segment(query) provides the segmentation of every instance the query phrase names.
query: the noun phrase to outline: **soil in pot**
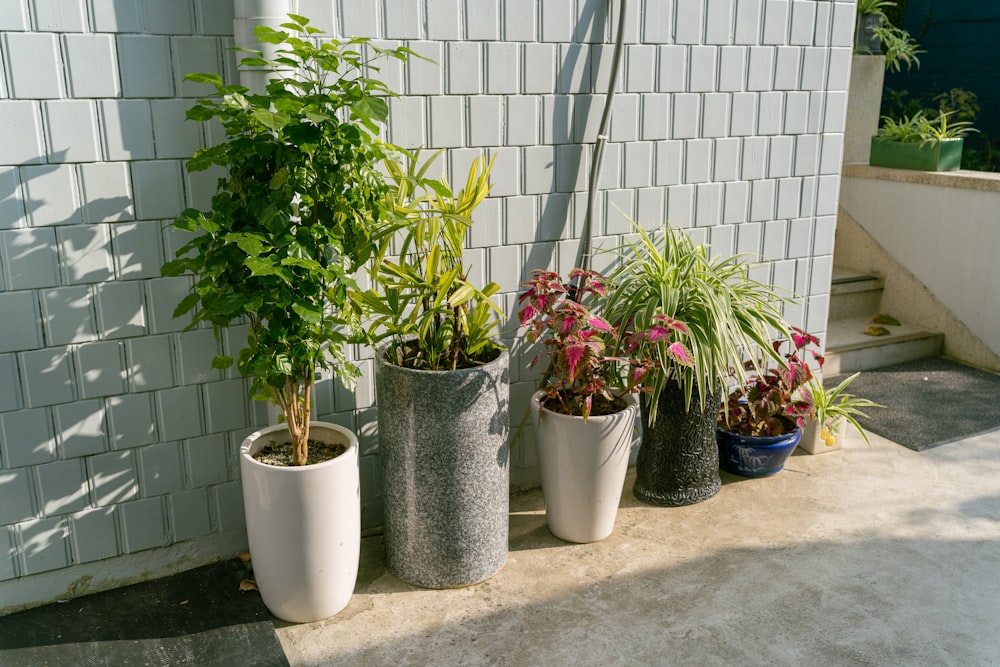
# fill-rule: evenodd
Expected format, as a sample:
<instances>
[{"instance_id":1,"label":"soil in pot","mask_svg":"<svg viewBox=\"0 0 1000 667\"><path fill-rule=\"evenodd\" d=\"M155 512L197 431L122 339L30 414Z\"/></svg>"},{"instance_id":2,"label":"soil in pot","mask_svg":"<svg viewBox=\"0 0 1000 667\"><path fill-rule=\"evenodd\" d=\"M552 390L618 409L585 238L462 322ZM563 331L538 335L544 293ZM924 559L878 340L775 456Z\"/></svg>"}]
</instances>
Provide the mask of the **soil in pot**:
<instances>
[{"instance_id":1,"label":"soil in pot","mask_svg":"<svg viewBox=\"0 0 1000 667\"><path fill-rule=\"evenodd\" d=\"M256 460L264 464L282 467L292 466L293 456L293 448L290 440L282 443L272 440L251 456ZM306 465L321 463L336 458L347 451L347 444L337 443L326 443L310 439L308 443L308 452Z\"/></svg>"}]
</instances>

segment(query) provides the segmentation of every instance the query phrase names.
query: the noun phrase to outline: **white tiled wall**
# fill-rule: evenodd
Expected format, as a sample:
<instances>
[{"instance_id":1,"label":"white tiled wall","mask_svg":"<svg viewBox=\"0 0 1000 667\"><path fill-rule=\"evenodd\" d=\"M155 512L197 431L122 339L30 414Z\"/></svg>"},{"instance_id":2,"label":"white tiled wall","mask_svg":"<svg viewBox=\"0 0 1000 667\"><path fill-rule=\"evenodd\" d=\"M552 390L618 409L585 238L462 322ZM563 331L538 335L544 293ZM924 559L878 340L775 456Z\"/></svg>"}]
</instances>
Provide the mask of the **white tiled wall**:
<instances>
[{"instance_id":1,"label":"white tiled wall","mask_svg":"<svg viewBox=\"0 0 1000 667\"><path fill-rule=\"evenodd\" d=\"M215 176L186 174L183 161L208 140L202 126L183 120L184 111L205 87L182 81L187 71L222 71L233 81L232 6L227 0L6 0L0 12L0 442L0 592L31 577L181 542L237 535L228 545L238 549L242 524L235 445L264 415L244 399L245 381L210 369L210 356L236 347L239 331L216 340L208 330L180 334L185 322L170 317L189 280L159 277L159 267L178 244L168 224L184 206L206 204ZM723 253L743 252L766 262L754 274L802 296L788 311L795 323L820 333L825 328L828 282L809 278L818 269L828 275L837 200L854 6L852 0L632 0L626 26L627 43L595 214L595 243L610 248L630 229L619 210L651 229L667 218ZM382 75L402 95L392 100L389 139L401 145L449 148L446 164L456 182L479 153L496 154L493 195L482 207L468 250L476 272L503 285L505 339L521 352L510 329L518 284L531 268L570 269L575 261L586 200L584 192L610 68L618 4L604 0L298 0L298 11L334 34L365 34L390 45L402 43L437 62L387 66ZM364 375L355 395L326 380L317 389L319 416L354 428L361 434L364 524L380 522L371 363L363 360ZM512 450L512 481L518 487L537 480L530 428ZM524 413L534 376L516 355L512 372L512 432Z\"/></svg>"}]
</instances>

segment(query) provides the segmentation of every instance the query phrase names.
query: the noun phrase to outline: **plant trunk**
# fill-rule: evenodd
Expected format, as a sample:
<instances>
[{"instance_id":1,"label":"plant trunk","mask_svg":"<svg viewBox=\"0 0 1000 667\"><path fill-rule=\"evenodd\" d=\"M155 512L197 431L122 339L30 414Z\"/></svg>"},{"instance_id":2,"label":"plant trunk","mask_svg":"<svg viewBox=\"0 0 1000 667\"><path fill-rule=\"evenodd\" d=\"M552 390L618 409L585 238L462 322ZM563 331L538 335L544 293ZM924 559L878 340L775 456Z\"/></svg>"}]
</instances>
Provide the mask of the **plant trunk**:
<instances>
[{"instance_id":1,"label":"plant trunk","mask_svg":"<svg viewBox=\"0 0 1000 667\"><path fill-rule=\"evenodd\" d=\"M299 397L300 383L290 376L286 377L285 386L283 390L277 392L279 405L283 412L293 451L293 466L306 465L308 454L309 420L311 401L311 388L313 377L313 372L310 368L301 384L303 393L302 397Z\"/></svg>"}]
</instances>

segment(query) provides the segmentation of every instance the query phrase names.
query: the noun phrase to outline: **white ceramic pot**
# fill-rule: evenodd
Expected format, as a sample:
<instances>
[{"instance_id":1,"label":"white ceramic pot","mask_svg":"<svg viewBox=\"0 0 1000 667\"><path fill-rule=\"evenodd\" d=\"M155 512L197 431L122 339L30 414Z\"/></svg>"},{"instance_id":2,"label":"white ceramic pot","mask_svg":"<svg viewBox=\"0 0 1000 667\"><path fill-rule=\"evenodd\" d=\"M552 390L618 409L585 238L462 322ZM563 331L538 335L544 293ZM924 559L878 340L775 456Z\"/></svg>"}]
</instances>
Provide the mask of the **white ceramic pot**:
<instances>
[{"instance_id":1,"label":"white ceramic pot","mask_svg":"<svg viewBox=\"0 0 1000 667\"><path fill-rule=\"evenodd\" d=\"M240 446L240 460L248 537L254 574L263 601L272 614L289 622L310 622L333 616L348 604L354 589L358 571L361 529L358 442L355 434L339 425L322 422L310 422L310 439L332 444L343 443L348 450L336 458L319 464L291 467L277 467L256 462L251 455L272 440L287 439L287 428L283 425L269 427L249 435Z\"/></svg>"},{"instance_id":2,"label":"white ceramic pot","mask_svg":"<svg viewBox=\"0 0 1000 667\"><path fill-rule=\"evenodd\" d=\"M539 463L549 529L557 537L570 542L583 543L598 541L610 535L613 530L627 469L634 432L638 401L634 395L627 395L628 408L612 415L589 417L586 422L580 417L564 415L541 407L540 400L543 394L539 391L532 396L531 407L537 438Z\"/></svg>"},{"instance_id":3,"label":"white ceramic pot","mask_svg":"<svg viewBox=\"0 0 1000 667\"><path fill-rule=\"evenodd\" d=\"M837 441L832 446L828 446L825 441L821 438L822 428L818 426L816 422L809 420L802 429L803 433L800 441L798 447L810 454L820 454L828 452L840 450L843 441L847 431L845 427L847 423L845 419L841 419L836 421L831 430Z\"/></svg>"}]
</instances>

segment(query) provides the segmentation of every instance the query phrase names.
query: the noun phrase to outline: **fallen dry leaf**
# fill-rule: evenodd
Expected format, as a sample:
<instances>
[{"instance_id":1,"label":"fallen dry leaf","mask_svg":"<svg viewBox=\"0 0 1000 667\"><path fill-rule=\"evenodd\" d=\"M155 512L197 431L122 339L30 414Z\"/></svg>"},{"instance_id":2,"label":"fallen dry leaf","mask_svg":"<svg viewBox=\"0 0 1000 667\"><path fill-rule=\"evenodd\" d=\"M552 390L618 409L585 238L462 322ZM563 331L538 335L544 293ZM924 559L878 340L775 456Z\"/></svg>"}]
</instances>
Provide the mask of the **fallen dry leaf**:
<instances>
[{"instance_id":1,"label":"fallen dry leaf","mask_svg":"<svg viewBox=\"0 0 1000 667\"><path fill-rule=\"evenodd\" d=\"M184 600L178 603L180 605L185 605L189 603L189 600Z\"/></svg>"},{"instance_id":2,"label":"fallen dry leaf","mask_svg":"<svg viewBox=\"0 0 1000 667\"><path fill-rule=\"evenodd\" d=\"M251 555L249 552L245 552L238 555L239 559L245 563L250 561L251 559Z\"/></svg>"},{"instance_id":3,"label":"fallen dry leaf","mask_svg":"<svg viewBox=\"0 0 1000 667\"><path fill-rule=\"evenodd\" d=\"M244 591L258 590L257 584L254 580L248 579L244 579L240 581L239 590Z\"/></svg>"}]
</instances>

